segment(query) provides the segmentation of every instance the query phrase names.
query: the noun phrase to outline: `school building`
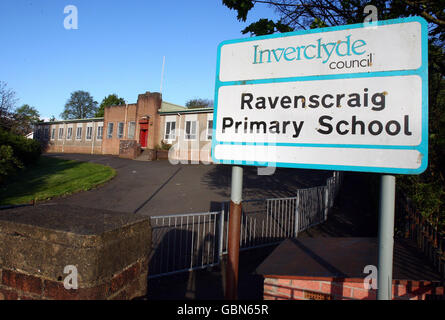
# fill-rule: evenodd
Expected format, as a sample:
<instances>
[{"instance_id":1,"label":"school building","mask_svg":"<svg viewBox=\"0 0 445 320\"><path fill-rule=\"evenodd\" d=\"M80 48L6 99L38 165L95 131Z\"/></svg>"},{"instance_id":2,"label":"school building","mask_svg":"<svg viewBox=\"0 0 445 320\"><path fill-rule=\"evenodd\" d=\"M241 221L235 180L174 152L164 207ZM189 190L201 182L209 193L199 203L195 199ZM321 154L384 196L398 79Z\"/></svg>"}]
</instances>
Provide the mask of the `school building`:
<instances>
[{"instance_id":1,"label":"school building","mask_svg":"<svg viewBox=\"0 0 445 320\"><path fill-rule=\"evenodd\" d=\"M34 137L44 142L45 152L103 154L114 155L131 159L142 158L149 160L156 159L156 154L162 152L166 158L167 151L159 151L165 150L171 145L168 155L170 160L182 161L211 162L210 156L213 122L213 108L197 108L191 109L163 101L160 93L147 92L138 96L137 103L105 107L104 117L97 118L66 120L39 123L35 128Z\"/></svg>"}]
</instances>

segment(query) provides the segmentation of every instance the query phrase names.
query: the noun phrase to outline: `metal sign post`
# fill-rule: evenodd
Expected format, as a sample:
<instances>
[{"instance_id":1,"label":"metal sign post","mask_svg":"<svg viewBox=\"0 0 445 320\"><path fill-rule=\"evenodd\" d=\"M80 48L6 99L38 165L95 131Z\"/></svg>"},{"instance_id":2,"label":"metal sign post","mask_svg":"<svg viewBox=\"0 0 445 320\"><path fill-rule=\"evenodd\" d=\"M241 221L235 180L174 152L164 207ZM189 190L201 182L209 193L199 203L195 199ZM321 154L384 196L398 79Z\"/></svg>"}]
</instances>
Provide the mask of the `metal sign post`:
<instances>
[{"instance_id":1,"label":"metal sign post","mask_svg":"<svg viewBox=\"0 0 445 320\"><path fill-rule=\"evenodd\" d=\"M225 295L227 300L235 300L238 296L238 274L239 258L240 236L242 205L242 195L243 173L243 168L240 166L232 166L231 198L229 216L228 247L228 261L226 267L226 293Z\"/></svg>"},{"instance_id":2,"label":"metal sign post","mask_svg":"<svg viewBox=\"0 0 445 320\"><path fill-rule=\"evenodd\" d=\"M378 237L379 245L378 268L378 283L377 300L392 300L392 280L393 258L394 235L395 203L395 176L391 175L382 175L381 178L380 203L379 214L379 228Z\"/></svg>"}]
</instances>

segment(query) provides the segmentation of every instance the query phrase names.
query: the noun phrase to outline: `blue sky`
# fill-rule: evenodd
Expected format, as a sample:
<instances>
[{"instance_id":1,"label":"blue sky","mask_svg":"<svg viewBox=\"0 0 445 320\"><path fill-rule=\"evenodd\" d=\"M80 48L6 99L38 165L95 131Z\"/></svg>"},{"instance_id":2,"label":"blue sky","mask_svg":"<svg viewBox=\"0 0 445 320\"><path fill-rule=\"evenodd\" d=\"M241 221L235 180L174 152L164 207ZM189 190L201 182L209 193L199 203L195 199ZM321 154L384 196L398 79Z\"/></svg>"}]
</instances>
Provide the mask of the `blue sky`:
<instances>
[{"instance_id":1,"label":"blue sky","mask_svg":"<svg viewBox=\"0 0 445 320\"><path fill-rule=\"evenodd\" d=\"M130 103L135 103L139 93L159 91L163 56L165 56L165 68L162 94L165 101L183 105L188 100L194 98L213 99L216 65L216 48L222 40L249 37L240 31L251 22L263 17L273 18L274 10L266 5L258 5L249 14L247 22L237 22L236 12L222 5L222 0L198 0L180 1L138 0L116 1L94 0L84 1L66 0L41 0L37 1L1 0L0 5L0 28L2 43L0 54L0 80L6 82L17 94L18 106L26 103L37 108L42 117L59 116L72 91L87 90L99 104L106 95L116 93ZM66 16L63 9L68 5L75 5L78 10L78 30L66 30L63 23Z\"/></svg>"}]
</instances>

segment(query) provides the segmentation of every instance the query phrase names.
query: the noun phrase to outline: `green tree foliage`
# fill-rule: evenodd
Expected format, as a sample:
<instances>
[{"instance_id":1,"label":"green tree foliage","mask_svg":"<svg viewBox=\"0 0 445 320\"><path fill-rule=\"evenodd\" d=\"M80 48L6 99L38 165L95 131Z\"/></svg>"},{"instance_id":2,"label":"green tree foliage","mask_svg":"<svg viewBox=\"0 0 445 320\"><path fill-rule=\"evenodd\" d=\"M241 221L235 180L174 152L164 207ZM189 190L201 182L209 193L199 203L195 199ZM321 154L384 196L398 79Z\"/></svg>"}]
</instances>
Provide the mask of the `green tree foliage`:
<instances>
[{"instance_id":1,"label":"green tree foliage","mask_svg":"<svg viewBox=\"0 0 445 320\"><path fill-rule=\"evenodd\" d=\"M13 114L12 110L14 109L17 102L16 93L12 89L8 88L7 83L3 81L0 81L0 127L6 130L10 130L13 124Z\"/></svg>"},{"instance_id":2,"label":"green tree foliage","mask_svg":"<svg viewBox=\"0 0 445 320\"><path fill-rule=\"evenodd\" d=\"M27 104L25 104L15 110L14 119L14 127L13 131L18 134L25 135L28 133L32 132L33 128L33 124L34 124L40 121L40 115L36 108L32 107Z\"/></svg>"},{"instance_id":3,"label":"green tree foliage","mask_svg":"<svg viewBox=\"0 0 445 320\"><path fill-rule=\"evenodd\" d=\"M70 119L82 119L89 118L93 117L96 113L98 108L97 107L97 103L90 94L89 92L79 90L71 93L70 98L65 105L64 111L60 114L61 118L65 120Z\"/></svg>"},{"instance_id":4,"label":"green tree foliage","mask_svg":"<svg viewBox=\"0 0 445 320\"><path fill-rule=\"evenodd\" d=\"M18 159L14 157L14 152L11 146L7 145L1 145L0 148L0 185L6 177L16 172L18 168L19 169L23 169L23 165Z\"/></svg>"},{"instance_id":5,"label":"green tree foliage","mask_svg":"<svg viewBox=\"0 0 445 320\"><path fill-rule=\"evenodd\" d=\"M95 115L95 117L104 117L104 115L105 107L110 106L118 105L122 105L126 104L125 100L123 98L119 98L116 94L110 94L102 100L100 106Z\"/></svg>"},{"instance_id":6,"label":"green tree foliage","mask_svg":"<svg viewBox=\"0 0 445 320\"><path fill-rule=\"evenodd\" d=\"M213 100L205 99L191 99L186 102L185 106L191 109L202 108L212 108L213 106Z\"/></svg>"},{"instance_id":7,"label":"green tree foliage","mask_svg":"<svg viewBox=\"0 0 445 320\"><path fill-rule=\"evenodd\" d=\"M278 32L280 33L293 31L293 29L287 25L283 24L281 21L275 22L271 20L267 19L260 19L260 20L251 24L242 31L243 34L249 33L252 35L261 35L272 34Z\"/></svg>"},{"instance_id":8,"label":"green tree foliage","mask_svg":"<svg viewBox=\"0 0 445 320\"><path fill-rule=\"evenodd\" d=\"M399 176L397 180L399 187L413 200L415 205L431 222L445 230L445 115L445 50L445 1L422 0L420 1L412 0L318 0L223 0L223 4L237 12L237 20L246 21L248 13L256 5L267 5L277 13L279 17L278 23L264 18L247 26L242 32L254 35L259 35L296 30L343 25L363 22L367 14L363 12L366 5L371 4L378 8L378 20L383 20L415 16L422 16L428 23L429 55L429 162L427 170L422 175L411 175Z\"/></svg>"},{"instance_id":9,"label":"green tree foliage","mask_svg":"<svg viewBox=\"0 0 445 320\"><path fill-rule=\"evenodd\" d=\"M36 140L32 140L5 130L0 128L0 183L4 181L8 177L12 176L17 170L36 162L40 156L41 152L41 144Z\"/></svg>"}]
</instances>

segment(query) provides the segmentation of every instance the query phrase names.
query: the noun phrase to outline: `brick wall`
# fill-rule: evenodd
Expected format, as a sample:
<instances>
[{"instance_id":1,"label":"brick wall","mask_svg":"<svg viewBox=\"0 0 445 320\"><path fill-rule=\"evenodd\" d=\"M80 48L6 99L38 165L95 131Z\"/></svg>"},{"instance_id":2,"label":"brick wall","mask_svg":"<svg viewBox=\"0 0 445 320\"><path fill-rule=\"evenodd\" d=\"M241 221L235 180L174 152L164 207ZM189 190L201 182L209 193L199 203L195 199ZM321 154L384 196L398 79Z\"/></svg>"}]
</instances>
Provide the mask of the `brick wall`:
<instances>
[{"instance_id":1,"label":"brick wall","mask_svg":"<svg viewBox=\"0 0 445 320\"><path fill-rule=\"evenodd\" d=\"M49 136L44 141L44 151L47 152L81 153L94 154L102 154L102 140L97 137L99 127L103 126L103 121L99 118L94 119L73 121L69 121L62 123L44 123L39 125L39 129L46 128ZM91 136L87 140L87 128L91 127ZM80 139L77 136L77 128L82 128ZM70 127L71 131L71 135L69 138L67 134ZM60 129L62 129L62 135L60 135Z\"/></svg>"},{"instance_id":2,"label":"brick wall","mask_svg":"<svg viewBox=\"0 0 445 320\"><path fill-rule=\"evenodd\" d=\"M82 287L80 283L79 289L64 289L63 280L56 281L21 272L14 270L0 269L0 300L126 300L141 296L146 293L147 283L148 264L146 258L136 262L110 277L103 280L95 286L89 287Z\"/></svg>"},{"instance_id":3,"label":"brick wall","mask_svg":"<svg viewBox=\"0 0 445 320\"><path fill-rule=\"evenodd\" d=\"M75 300L82 299L130 299L145 295L147 290L148 258L151 248L151 235L150 218L141 215L67 205L55 204L51 205L39 205L0 210L0 289L0 299L71 299ZM63 282L69 276L74 277L72 271L65 273L66 266L76 266L78 289L65 289Z\"/></svg>"},{"instance_id":4,"label":"brick wall","mask_svg":"<svg viewBox=\"0 0 445 320\"><path fill-rule=\"evenodd\" d=\"M328 279L324 280L316 279L304 279L280 277L264 277L264 299L267 300L375 300L377 296L376 290L366 289L362 279L337 279L332 281ZM393 280L393 300L422 300L438 298L443 298L444 292L444 287L439 285L439 283L424 281L413 281L407 280L401 281Z\"/></svg>"},{"instance_id":5,"label":"brick wall","mask_svg":"<svg viewBox=\"0 0 445 320\"><path fill-rule=\"evenodd\" d=\"M119 151L119 157L123 158L134 159L138 157L140 155L141 151L140 145L134 140L120 140Z\"/></svg>"}]
</instances>

